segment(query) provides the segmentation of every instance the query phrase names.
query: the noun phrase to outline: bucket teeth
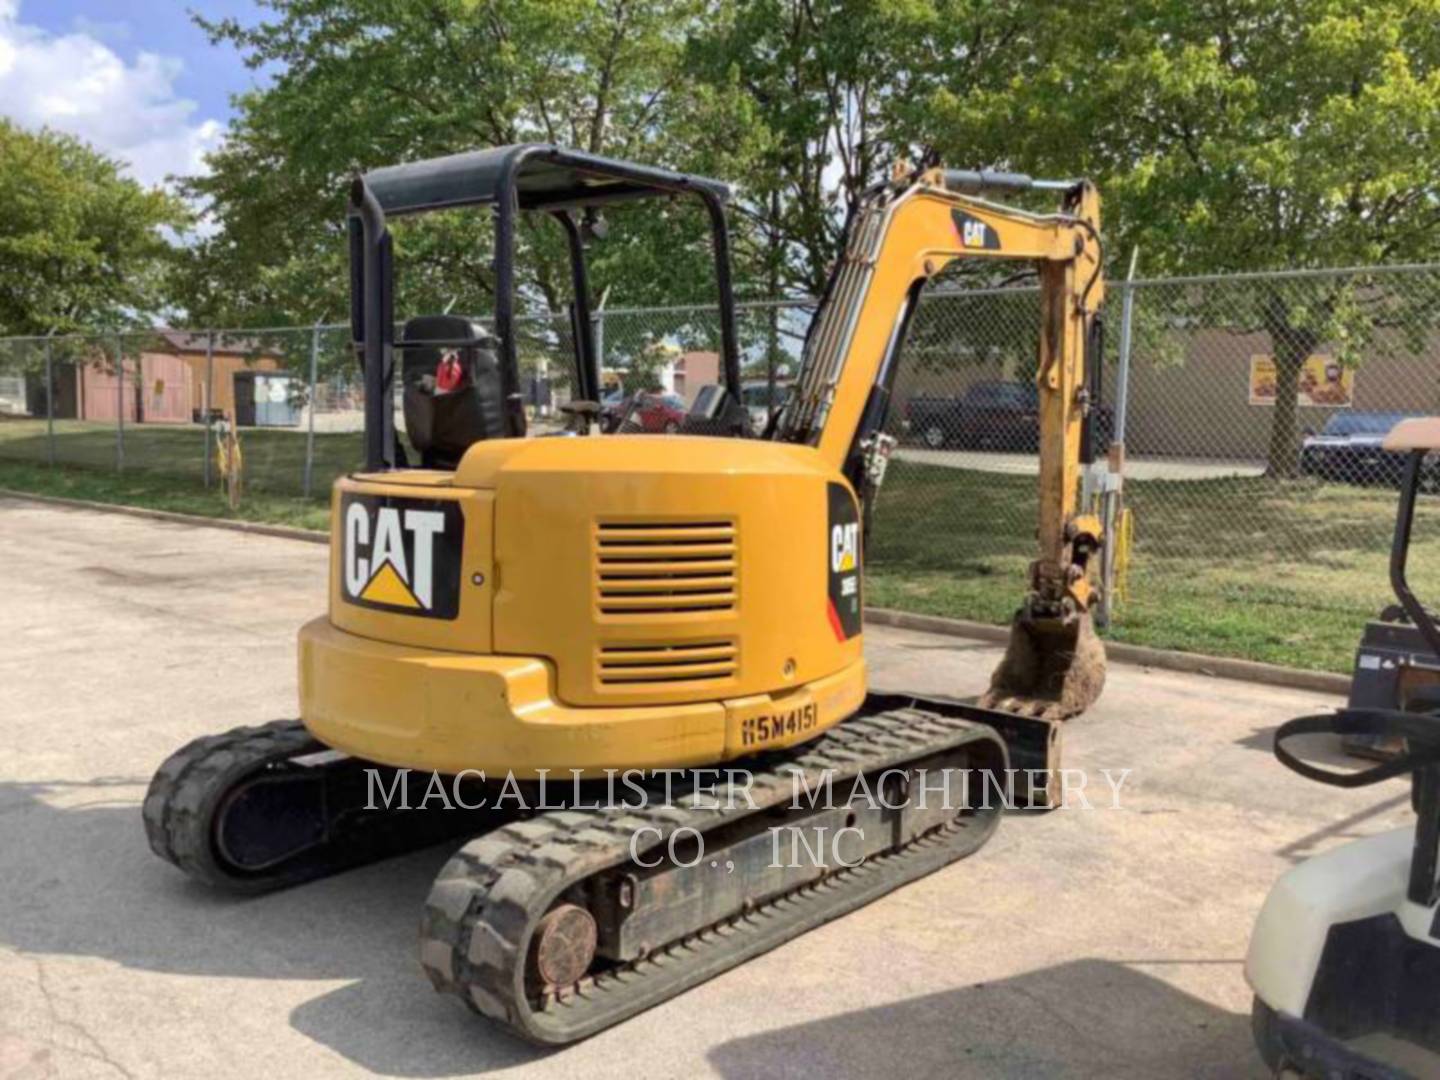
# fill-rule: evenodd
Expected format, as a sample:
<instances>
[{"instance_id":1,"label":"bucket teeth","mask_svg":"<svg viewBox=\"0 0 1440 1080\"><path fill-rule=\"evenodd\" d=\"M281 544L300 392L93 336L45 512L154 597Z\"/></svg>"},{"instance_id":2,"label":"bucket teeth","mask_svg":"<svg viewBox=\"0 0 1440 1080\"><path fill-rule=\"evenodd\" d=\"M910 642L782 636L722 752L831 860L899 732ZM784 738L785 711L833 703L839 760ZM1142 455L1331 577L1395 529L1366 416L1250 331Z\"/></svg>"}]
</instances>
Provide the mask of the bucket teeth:
<instances>
[{"instance_id":1,"label":"bucket teeth","mask_svg":"<svg viewBox=\"0 0 1440 1080\"><path fill-rule=\"evenodd\" d=\"M980 698L980 706L1044 720L1064 720L1086 711L1098 699L1105 682L1106 660L1103 644L1095 633L1090 615L1085 613L1066 622L1029 619L1019 612L1012 622L1006 652L991 678L990 689Z\"/></svg>"}]
</instances>

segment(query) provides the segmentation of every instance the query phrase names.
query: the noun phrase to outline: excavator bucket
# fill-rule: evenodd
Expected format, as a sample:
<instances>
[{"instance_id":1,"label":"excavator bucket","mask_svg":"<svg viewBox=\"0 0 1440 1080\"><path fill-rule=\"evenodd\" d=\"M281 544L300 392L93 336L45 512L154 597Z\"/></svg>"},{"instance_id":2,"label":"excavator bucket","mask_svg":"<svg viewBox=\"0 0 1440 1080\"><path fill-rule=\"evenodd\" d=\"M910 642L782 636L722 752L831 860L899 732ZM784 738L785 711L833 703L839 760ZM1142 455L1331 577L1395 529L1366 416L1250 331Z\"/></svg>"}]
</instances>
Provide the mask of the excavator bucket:
<instances>
[{"instance_id":1,"label":"excavator bucket","mask_svg":"<svg viewBox=\"0 0 1440 1080\"><path fill-rule=\"evenodd\" d=\"M1027 619L1022 611L1014 617L1005 654L992 676L990 688L979 700L983 707L1046 720L1063 720L1084 712L1097 700L1104 686L1106 667L1105 651L1087 612L1068 621Z\"/></svg>"}]
</instances>

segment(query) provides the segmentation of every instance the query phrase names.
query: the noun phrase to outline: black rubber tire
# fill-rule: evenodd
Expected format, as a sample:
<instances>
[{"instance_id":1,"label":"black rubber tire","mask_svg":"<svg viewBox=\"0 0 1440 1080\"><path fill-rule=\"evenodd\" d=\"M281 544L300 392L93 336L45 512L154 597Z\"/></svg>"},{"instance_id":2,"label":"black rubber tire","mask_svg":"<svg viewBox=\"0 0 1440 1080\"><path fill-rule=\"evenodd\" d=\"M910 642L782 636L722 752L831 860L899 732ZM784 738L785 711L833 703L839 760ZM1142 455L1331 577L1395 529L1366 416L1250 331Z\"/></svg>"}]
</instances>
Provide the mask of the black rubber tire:
<instances>
[{"instance_id":1,"label":"black rubber tire","mask_svg":"<svg viewBox=\"0 0 1440 1080\"><path fill-rule=\"evenodd\" d=\"M939 425L930 425L922 431L922 442L929 448L933 450L944 449L948 442L945 432Z\"/></svg>"},{"instance_id":2,"label":"black rubber tire","mask_svg":"<svg viewBox=\"0 0 1440 1080\"><path fill-rule=\"evenodd\" d=\"M1275 1023L1276 1013L1262 1000L1257 996L1253 998L1251 1018L1252 1034L1257 1050L1262 1060L1272 1073L1278 1074L1283 1065L1288 1061Z\"/></svg>"}]
</instances>

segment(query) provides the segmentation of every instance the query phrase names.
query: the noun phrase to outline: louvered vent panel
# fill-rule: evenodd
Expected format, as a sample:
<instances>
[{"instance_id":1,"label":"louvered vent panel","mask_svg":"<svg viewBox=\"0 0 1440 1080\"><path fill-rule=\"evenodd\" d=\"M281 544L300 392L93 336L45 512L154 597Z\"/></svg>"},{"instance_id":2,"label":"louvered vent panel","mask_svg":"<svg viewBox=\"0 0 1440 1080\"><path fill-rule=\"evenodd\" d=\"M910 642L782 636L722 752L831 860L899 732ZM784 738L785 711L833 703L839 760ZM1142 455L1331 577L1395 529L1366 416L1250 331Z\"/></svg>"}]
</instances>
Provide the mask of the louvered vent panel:
<instances>
[{"instance_id":1,"label":"louvered vent panel","mask_svg":"<svg viewBox=\"0 0 1440 1080\"><path fill-rule=\"evenodd\" d=\"M608 686L629 686L661 683L706 682L729 679L734 676L737 666L737 648L733 640L676 643L631 643L604 645L599 649L598 670L600 684Z\"/></svg>"},{"instance_id":2,"label":"louvered vent panel","mask_svg":"<svg viewBox=\"0 0 1440 1080\"><path fill-rule=\"evenodd\" d=\"M595 535L595 584L597 608L603 615L638 619L677 613L707 612L718 614L733 611L738 597L739 559L737 532L733 522L708 520L688 522L640 523L599 523Z\"/></svg>"}]
</instances>

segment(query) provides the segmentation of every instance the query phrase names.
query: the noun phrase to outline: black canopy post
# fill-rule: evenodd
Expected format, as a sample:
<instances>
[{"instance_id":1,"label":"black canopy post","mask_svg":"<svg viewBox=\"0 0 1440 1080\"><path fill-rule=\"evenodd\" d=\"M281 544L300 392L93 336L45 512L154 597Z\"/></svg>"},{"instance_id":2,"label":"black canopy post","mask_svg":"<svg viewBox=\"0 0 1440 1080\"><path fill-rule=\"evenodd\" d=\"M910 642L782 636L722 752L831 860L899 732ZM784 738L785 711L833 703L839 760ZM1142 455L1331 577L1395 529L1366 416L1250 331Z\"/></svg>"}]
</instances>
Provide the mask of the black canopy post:
<instances>
[{"instance_id":1,"label":"black canopy post","mask_svg":"<svg viewBox=\"0 0 1440 1080\"><path fill-rule=\"evenodd\" d=\"M1440 657L1440 628L1425 605L1417 598L1408 581L1407 566L1417 497L1424 477L1424 451L1412 451L1407 457L1401 482L1400 497L1392 542L1389 572L1392 589L1404 610L1437 657Z\"/></svg>"},{"instance_id":2,"label":"black canopy post","mask_svg":"<svg viewBox=\"0 0 1440 1080\"><path fill-rule=\"evenodd\" d=\"M572 321L578 380L578 395L581 400L599 401L600 381L597 350L595 346L584 241L581 231L570 212L560 211L554 214L566 231L570 254L574 303Z\"/></svg>"},{"instance_id":3,"label":"black canopy post","mask_svg":"<svg viewBox=\"0 0 1440 1080\"><path fill-rule=\"evenodd\" d=\"M368 472L392 469L395 463L394 405L390 398L393 370L393 326L387 317L388 267L385 252L388 242L384 211L363 178L357 177L351 184L350 201L352 212L359 220L362 251L358 313L352 300L352 326L358 323L362 332L361 346L365 395L365 467Z\"/></svg>"},{"instance_id":4,"label":"black canopy post","mask_svg":"<svg viewBox=\"0 0 1440 1080\"><path fill-rule=\"evenodd\" d=\"M515 222L518 209L515 175L523 158L521 154L504 159L495 199L496 213L496 249L495 253L496 297L495 325L500 347L500 369L507 436L518 437L525 435L526 425L518 372L518 347L514 333L514 307L515 279L514 268Z\"/></svg>"},{"instance_id":5,"label":"black canopy post","mask_svg":"<svg viewBox=\"0 0 1440 1080\"><path fill-rule=\"evenodd\" d=\"M713 193L701 189L699 193L708 210L712 227L713 247L720 307L722 361L724 381L735 402L743 402L730 257L728 231L723 204Z\"/></svg>"}]
</instances>

